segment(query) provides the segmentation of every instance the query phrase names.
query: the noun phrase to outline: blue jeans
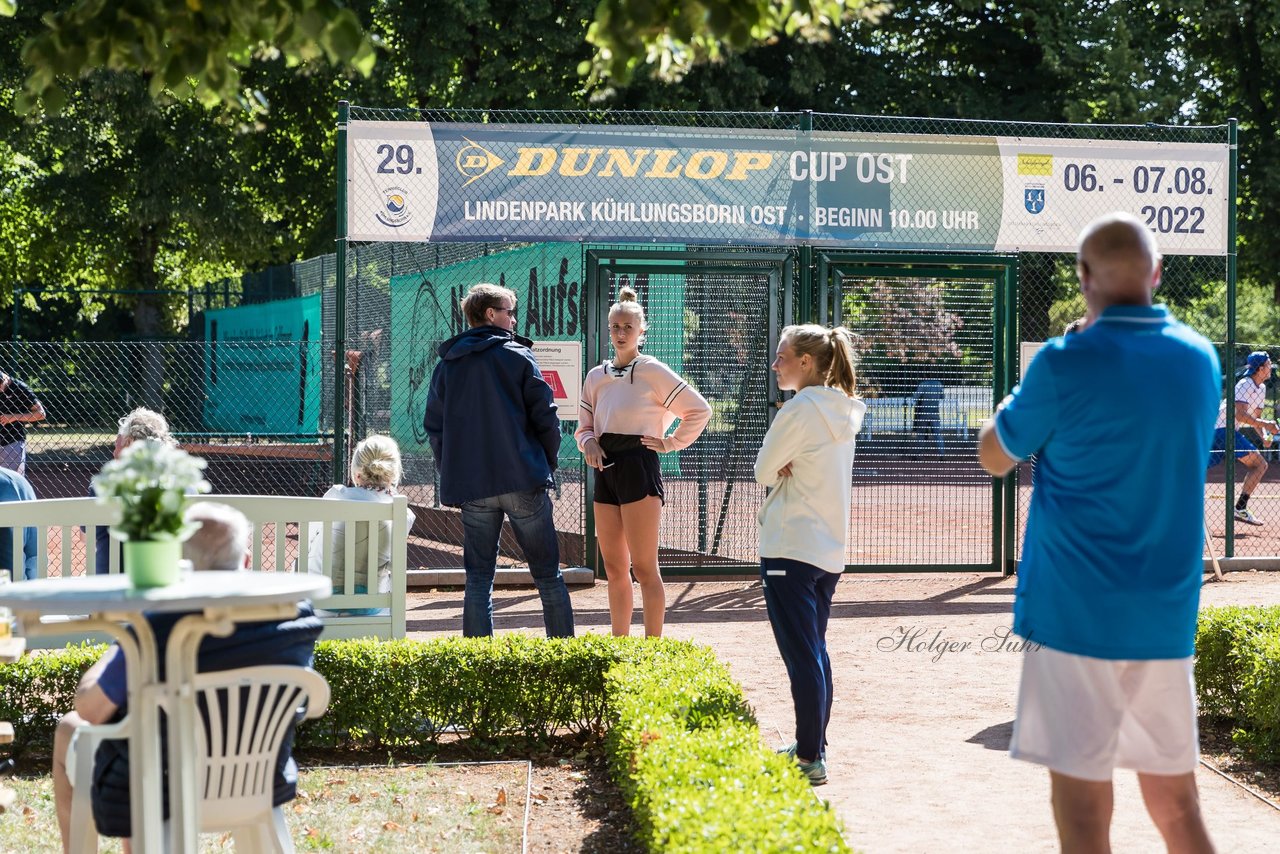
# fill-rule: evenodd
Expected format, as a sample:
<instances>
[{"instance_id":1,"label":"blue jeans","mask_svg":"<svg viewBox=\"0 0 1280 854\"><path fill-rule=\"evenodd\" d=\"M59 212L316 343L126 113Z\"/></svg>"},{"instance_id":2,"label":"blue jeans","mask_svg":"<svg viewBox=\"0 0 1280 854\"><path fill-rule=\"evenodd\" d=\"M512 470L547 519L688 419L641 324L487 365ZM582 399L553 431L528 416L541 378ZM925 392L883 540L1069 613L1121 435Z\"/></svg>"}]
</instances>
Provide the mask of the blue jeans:
<instances>
[{"instance_id":1,"label":"blue jeans","mask_svg":"<svg viewBox=\"0 0 1280 854\"><path fill-rule=\"evenodd\" d=\"M525 492L514 492L464 503L461 509L464 531L463 558L466 575L463 615L463 636L468 637L484 637L493 635L492 595L500 535L504 516L509 519L517 541L523 551L541 599L547 637L573 637L574 627L571 601L559 567L559 551L550 498L543 488Z\"/></svg>"},{"instance_id":2,"label":"blue jeans","mask_svg":"<svg viewBox=\"0 0 1280 854\"><path fill-rule=\"evenodd\" d=\"M795 709L797 756L807 761L825 756L826 732L830 720L833 697L831 665L825 638L833 595L841 575L798 561L782 558L762 558L762 579L765 602L777 645L787 670Z\"/></svg>"}]
</instances>

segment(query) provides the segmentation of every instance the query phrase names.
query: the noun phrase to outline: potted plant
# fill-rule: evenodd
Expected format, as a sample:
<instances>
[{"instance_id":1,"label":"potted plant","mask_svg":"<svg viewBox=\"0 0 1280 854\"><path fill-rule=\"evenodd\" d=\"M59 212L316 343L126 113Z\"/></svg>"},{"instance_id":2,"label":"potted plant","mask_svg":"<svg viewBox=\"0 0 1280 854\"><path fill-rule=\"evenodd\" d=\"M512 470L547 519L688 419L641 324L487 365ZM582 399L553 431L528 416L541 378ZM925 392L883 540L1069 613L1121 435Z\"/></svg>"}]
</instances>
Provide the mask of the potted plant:
<instances>
[{"instance_id":1,"label":"potted plant","mask_svg":"<svg viewBox=\"0 0 1280 854\"><path fill-rule=\"evenodd\" d=\"M136 587L162 586L178 580L182 543L196 528L184 523L183 515L188 495L209 492L210 486L203 476L205 461L169 444L153 440L132 442L117 458L106 463L100 473L93 478L93 486L99 501L119 508L120 520L109 529L113 537L123 542L124 569Z\"/></svg>"}]
</instances>

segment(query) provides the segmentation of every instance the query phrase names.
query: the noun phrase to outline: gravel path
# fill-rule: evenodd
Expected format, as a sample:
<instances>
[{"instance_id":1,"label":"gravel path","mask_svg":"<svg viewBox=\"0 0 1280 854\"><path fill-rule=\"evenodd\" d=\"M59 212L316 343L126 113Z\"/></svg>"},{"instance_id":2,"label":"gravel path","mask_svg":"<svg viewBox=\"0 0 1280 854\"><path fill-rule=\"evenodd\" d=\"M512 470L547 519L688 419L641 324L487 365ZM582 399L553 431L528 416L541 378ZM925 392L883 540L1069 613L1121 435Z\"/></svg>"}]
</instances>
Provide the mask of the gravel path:
<instances>
[{"instance_id":1,"label":"gravel path","mask_svg":"<svg viewBox=\"0 0 1280 854\"><path fill-rule=\"evenodd\" d=\"M816 791L842 816L850 844L865 852L1046 852L1058 850L1048 798L1048 774L1041 768L1009 759L1005 751L1013 719L1019 666L1016 638L1006 638L1011 621L1013 579L968 575L846 576L838 587L828 636L835 672L836 697L829 746L830 784ZM668 583L668 636L710 644L746 689L767 740L791 741L791 701L783 667L775 647L758 584L744 583ZM1280 812L1203 767L1197 776L1212 837L1221 853L1275 851L1280 834ZM1164 848L1142 805L1134 774L1117 772L1113 846L1120 851L1156 851ZM421 638L461 632L461 591L410 593L409 632ZM1233 573L1204 587L1202 605L1280 603L1280 574ZM497 631L542 632L538 595L531 589L499 590L494 597ZM572 592L578 632L608 632L605 586Z\"/></svg>"}]
</instances>

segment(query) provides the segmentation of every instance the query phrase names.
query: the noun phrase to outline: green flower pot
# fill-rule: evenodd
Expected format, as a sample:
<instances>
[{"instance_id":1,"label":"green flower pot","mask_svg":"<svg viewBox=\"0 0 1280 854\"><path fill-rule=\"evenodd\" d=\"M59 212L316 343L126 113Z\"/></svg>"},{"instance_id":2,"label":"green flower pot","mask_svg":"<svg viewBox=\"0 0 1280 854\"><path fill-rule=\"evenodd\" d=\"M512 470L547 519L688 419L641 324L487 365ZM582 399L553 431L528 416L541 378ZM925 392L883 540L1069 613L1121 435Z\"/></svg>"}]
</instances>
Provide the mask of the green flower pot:
<instances>
[{"instance_id":1,"label":"green flower pot","mask_svg":"<svg viewBox=\"0 0 1280 854\"><path fill-rule=\"evenodd\" d=\"M125 571L133 586L141 588L163 586L175 583L180 579L180 561L182 557L182 542L176 540L147 540L123 542L123 558Z\"/></svg>"}]
</instances>

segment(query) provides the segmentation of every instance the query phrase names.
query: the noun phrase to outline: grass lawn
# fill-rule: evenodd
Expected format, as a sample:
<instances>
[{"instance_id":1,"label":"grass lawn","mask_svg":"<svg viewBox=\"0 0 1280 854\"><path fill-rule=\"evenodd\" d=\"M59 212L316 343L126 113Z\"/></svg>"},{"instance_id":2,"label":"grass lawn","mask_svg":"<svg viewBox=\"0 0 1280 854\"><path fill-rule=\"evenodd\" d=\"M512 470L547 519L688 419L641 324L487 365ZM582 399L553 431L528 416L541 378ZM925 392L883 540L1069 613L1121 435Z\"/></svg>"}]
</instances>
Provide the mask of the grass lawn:
<instances>
[{"instance_id":1,"label":"grass lawn","mask_svg":"<svg viewBox=\"0 0 1280 854\"><path fill-rule=\"evenodd\" d=\"M365 852L518 852L522 850L530 766L524 761L488 763L310 768L301 772L298 798L284 808L294 845L300 851ZM48 775L7 780L18 796L13 812L0 817L0 852L22 854L60 849L51 779ZM201 837L201 851L233 850L230 834L208 834ZM103 838L99 851L120 852L120 841Z\"/></svg>"}]
</instances>

